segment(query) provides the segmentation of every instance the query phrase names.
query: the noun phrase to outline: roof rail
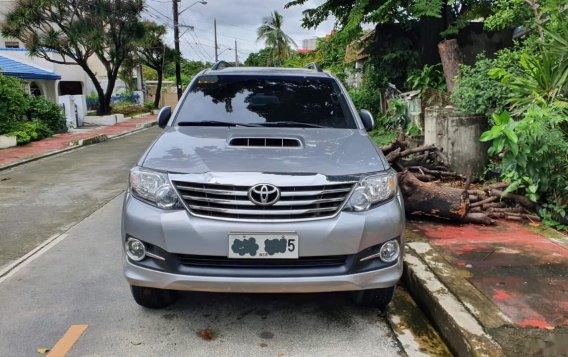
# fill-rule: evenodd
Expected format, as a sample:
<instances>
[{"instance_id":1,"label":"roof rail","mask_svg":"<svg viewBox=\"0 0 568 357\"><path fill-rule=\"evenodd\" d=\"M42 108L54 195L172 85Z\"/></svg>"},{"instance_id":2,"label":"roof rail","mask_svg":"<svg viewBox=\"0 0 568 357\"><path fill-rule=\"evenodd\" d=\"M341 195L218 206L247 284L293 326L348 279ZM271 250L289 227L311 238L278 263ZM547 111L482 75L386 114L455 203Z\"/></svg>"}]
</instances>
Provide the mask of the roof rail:
<instances>
[{"instance_id":1,"label":"roof rail","mask_svg":"<svg viewBox=\"0 0 568 357\"><path fill-rule=\"evenodd\" d=\"M303 68L314 70L318 72L323 72L322 68L316 63L314 62L312 62L308 64Z\"/></svg>"},{"instance_id":2,"label":"roof rail","mask_svg":"<svg viewBox=\"0 0 568 357\"><path fill-rule=\"evenodd\" d=\"M232 64L229 63L225 61L220 60L220 61L215 62L211 68L211 70L221 70L228 67L232 67Z\"/></svg>"}]
</instances>

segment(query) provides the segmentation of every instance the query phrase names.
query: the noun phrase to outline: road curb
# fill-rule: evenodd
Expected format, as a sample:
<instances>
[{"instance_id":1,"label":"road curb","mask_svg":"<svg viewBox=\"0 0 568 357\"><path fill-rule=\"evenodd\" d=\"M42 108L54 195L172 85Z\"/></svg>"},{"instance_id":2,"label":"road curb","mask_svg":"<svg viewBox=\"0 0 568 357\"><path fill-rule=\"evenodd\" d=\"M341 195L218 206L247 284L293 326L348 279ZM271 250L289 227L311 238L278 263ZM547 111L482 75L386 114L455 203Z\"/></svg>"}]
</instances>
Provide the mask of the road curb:
<instances>
[{"instance_id":1,"label":"road curb","mask_svg":"<svg viewBox=\"0 0 568 357\"><path fill-rule=\"evenodd\" d=\"M0 172L24 164L48 157L74 150L78 149L82 147L126 136L146 129L157 125L156 121L144 123L138 123L135 129L115 135L100 134L90 138L69 141L69 147L55 150L35 156L30 157L20 160L3 165L0 165Z\"/></svg>"},{"instance_id":2,"label":"road curb","mask_svg":"<svg viewBox=\"0 0 568 357\"><path fill-rule=\"evenodd\" d=\"M109 139L107 135L103 134L99 134L95 136L83 139L73 140L69 142L69 146L84 146L102 142L106 141Z\"/></svg>"},{"instance_id":3,"label":"road curb","mask_svg":"<svg viewBox=\"0 0 568 357\"><path fill-rule=\"evenodd\" d=\"M475 317L446 287L428 267L427 265L411 247L407 245L405 254L403 280L407 289L421 308L430 318L449 347L456 356L504 356L502 349L484 329Z\"/></svg>"}]
</instances>

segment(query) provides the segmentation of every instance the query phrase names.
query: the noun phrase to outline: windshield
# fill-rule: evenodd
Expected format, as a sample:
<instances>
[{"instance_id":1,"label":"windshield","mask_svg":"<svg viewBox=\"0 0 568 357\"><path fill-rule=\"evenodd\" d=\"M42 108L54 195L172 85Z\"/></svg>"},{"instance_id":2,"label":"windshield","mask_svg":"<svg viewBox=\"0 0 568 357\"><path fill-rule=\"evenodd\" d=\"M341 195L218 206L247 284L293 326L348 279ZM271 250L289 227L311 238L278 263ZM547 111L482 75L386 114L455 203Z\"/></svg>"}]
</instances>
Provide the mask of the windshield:
<instances>
[{"instance_id":1,"label":"windshield","mask_svg":"<svg viewBox=\"0 0 568 357\"><path fill-rule=\"evenodd\" d=\"M350 129L357 129L356 124L341 90L335 81L330 78L285 77L212 75L205 75L198 78L194 83L182 104L176 119L176 125L199 125L199 122L224 122L234 124L252 124L262 126L278 126L312 128L323 127Z\"/></svg>"}]
</instances>

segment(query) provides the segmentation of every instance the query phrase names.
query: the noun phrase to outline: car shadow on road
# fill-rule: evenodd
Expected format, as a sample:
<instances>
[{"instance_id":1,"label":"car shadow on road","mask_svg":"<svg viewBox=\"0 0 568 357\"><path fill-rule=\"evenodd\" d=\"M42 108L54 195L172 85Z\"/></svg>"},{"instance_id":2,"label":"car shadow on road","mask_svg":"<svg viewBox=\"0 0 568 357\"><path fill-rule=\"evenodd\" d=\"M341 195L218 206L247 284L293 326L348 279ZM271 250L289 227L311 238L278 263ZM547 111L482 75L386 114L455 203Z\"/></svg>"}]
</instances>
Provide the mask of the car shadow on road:
<instances>
[{"instance_id":1,"label":"car shadow on road","mask_svg":"<svg viewBox=\"0 0 568 357\"><path fill-rule=\"evenodd\" d=\"M183 325L195 331L196 335L207 342L218 339L232 341L244 338L249 340L252 335L261 348L278 339L282 342L287 340L301 342L308 344L322 344L333 343L332 335L347 335L379 323L384 326L384 318L379 309L360 307L353 302L349 293L266 294L265 294L221 293L181 292L177 303L164 310L160 310L161 318ZM320 336L324 329L329 334L322 340Z\"/></svg>"}]
</instances>

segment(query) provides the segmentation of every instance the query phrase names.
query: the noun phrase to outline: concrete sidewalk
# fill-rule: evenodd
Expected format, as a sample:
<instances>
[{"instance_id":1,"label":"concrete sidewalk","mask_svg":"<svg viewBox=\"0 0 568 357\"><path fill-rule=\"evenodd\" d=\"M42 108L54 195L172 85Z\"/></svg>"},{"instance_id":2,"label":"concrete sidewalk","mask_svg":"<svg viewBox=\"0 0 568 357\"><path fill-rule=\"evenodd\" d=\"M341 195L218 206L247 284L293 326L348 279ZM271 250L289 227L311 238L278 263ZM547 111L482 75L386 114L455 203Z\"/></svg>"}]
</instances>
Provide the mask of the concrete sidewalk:
<instances>
[{"instance_id":1,"label":"concrete sidewalk","mask_svg":"<svg viewBox=\"0 0 568 357\"><path fill-rule=\"evenodd\" d=\"M108 126L103 126L83 132L78 131L54 135L54 136L24 145L6 149L0 150L0 170L15 166L20 164L76 148L82 146L99 142L140 130L156 124L156 115L147 115L136 117L114 125Z\"/></svg>"},{"instance_id":2,"label":"concrete sidewalk","mask_svg":"<svg viewBox=\"0 0 568 357\"><path fill-rule=\"evenodd\" d=\"M568 356L568 237L554 230L501 221L495 226L455 225L439 223L411 221L408 226L408 235L405 281L411 294L434 321L442 335L458 356L488 355Z\"/></svg>"}]
</instances>

